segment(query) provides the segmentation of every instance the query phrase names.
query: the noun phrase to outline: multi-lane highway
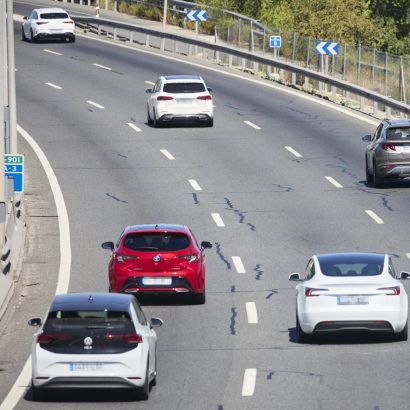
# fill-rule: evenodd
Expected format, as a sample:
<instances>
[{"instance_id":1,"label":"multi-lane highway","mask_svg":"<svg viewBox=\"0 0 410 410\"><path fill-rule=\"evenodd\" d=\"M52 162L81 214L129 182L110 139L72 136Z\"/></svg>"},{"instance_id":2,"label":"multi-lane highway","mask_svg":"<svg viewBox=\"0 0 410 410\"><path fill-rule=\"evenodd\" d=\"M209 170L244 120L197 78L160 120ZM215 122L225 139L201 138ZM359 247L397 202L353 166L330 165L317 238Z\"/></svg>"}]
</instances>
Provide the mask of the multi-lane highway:
<instances>
[{"instance_id":1,"label":"multi-lane highway","mask_svg":"<svg viewBox=\"0 0 410 410\"><path fill-rule=\"evenodd\" d=\"M33 44L20 41L20 24L15 24L16 69L18 122L38 143L52 166L61 187L69 217L72 261L69 291L106 291L108 287L106 270L109 254L99 246L105 240L116 240L125 225L161 222L189 224L199 241L210 240L215 247L207 253L207 303L199 307L171 300L149 301L144 307L147 316L161 317L165 323L158 331L158 385L152 389L149 402L133 402L125 395L93 392L54 394L47 403L32 403L29 388L15 409L163 409L172 410L209 409L222 410L255 409L403 409L409 407L410 342L392 343L387 339L361 338L327 339L317 344L306 345L295 342L295 286L287 280L289 273L302 272L311 254L338 251L378 251L393 254L397 270L410 270L410 182L404 182L376 190L364 183L364 147L361 136L373 132L377 123L315 102L266 82L249 82L246 77L208 70L204 64L189 65L170 56L159 56L78 36L75 44L54 42ZM23 266L23 286L7 324L0 332L0 402L12 387L30 353L32 329L26 329L25 320L35 316L43 316L56 288L59 261L58 226L49 184L31 147L21 138L20 145L28 158L29 181L27 258ZM146 95L144 91L160 74L199 73L213 90L215 109L214 128L180 127L154 129L146 124ZM15 14L27 15L35 1L15 2Z\"/></svg>"}]
</instances>

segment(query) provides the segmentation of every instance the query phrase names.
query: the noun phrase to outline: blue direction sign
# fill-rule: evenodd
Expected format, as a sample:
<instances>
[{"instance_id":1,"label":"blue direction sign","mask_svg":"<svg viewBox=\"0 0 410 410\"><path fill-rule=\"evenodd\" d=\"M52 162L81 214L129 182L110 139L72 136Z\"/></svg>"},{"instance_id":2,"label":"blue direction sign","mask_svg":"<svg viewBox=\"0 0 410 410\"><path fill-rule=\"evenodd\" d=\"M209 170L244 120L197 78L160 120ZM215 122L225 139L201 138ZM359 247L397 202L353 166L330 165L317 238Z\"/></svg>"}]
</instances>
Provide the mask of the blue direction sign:
<instances>
[{"instance_id":1,"label":"blue direction sign","mask_svg":"<svg viewBox=\"0 0 410 410\"><path fill-rule=\"evenodd\" d=\"M24 186L24 155L16 154L4 154L4 171L5 177L12 177L14 180L14 191L19 193L23 192Z\"/></svg>"},{"instance_id":2,"label":"blue direction sign","mask_svg":"<svg viewBox=\"0 0 410 410\"><path fill-rule=\"evenodd\" d=\"M331 55L337 55L339 51L339 44L337 43L320 41L316 41L316 53L318 54Z\"/></svg>"},{"instance_id":3,"label":"blue direction sign","mask_svg":"<svg viewBox=\"0 0 410 410\"><path fill-rule=\"evenodd\" d=\"M187 18L191 21L205 21L207 20L208 14L206 10L190 10L187 14Z\"/></svg>"},{"instance_id":4,"label":"blue direction sign","mask_svg":"<svg viewBox=\"0 0 410 410\"><path fill-rule=\"evenodd\" d=\"M270 48L280 48L281 46L281 36L270 36Z\"/></svg>"}]
</instances>

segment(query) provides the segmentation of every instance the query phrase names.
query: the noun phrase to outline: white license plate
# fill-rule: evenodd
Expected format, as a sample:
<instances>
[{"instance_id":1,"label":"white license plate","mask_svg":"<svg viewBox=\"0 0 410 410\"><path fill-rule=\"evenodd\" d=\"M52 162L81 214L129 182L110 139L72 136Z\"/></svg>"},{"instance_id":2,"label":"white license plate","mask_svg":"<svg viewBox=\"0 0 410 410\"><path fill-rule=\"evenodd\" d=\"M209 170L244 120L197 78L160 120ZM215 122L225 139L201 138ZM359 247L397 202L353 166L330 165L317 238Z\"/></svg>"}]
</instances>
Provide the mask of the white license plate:
<instances>
[{"instance_id":1,"label":"white license plate","mask_svg":"<svg viewBox=\"0 0 410 410\"><path fill-rule=\"evenodd\" d=\"M103 363L97 362L79 362L77 363L69 363L69 371L98 371L103 369Z\"/></svg>"},{"instance_id":2,"label":"white license plate","mask_svg":"<svg viewBox=\"0 0 410 410\"><path fill-rule=\"evenodd\" d=\"M172 283L172 278L166 278L162 277L157 278L145 277L142 279L142 283L145 285L171 285Z\"/></svg>"},{"instance_id":3,"label":"white license plate","mask_svg":"<svg viewBox=\"0 0 410 410\"><path fill-rule=\"evenodd\" d=\"M194 101L191 99L176 99L177 104L190 104Z\"/></svg>"},{"instance_id":4,"label":"white license plate","mask_svg":"<svg viewBox=\"0 0 410 410\"><path fill-rule=\"evenodd\" d=\"M348 295L344 296L338 296L337 299L337 304L340 305L365 305L369 304L369 298L368 296L358 295Z\"/></svg>"}]
</instances>

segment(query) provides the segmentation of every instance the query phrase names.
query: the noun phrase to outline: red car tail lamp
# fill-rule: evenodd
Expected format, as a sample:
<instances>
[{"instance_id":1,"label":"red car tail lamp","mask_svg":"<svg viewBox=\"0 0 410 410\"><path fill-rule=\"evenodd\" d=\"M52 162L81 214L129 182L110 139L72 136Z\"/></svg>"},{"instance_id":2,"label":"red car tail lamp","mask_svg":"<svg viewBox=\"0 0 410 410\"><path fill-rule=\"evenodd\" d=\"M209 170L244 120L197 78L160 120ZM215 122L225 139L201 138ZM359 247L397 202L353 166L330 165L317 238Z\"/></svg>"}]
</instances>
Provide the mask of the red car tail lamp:
<instances>
[{"instance_id":1,"label":"red car tail lamp","mask_svg":"<svg viewBox=\"0 0 410 410\"><path fill-rule=\"evenodd\" d=\"M114 257L117 263L122 263L129 260L136 260L140 259L139 256L126 255L120 254L115 254Z\"/></svg>"},{"instance_id":2,"label":"red car tail lamp","mask_svg":"<svg viewBox=\"0 0 410 410\"><path fill-rule=\"evenodd\" d=\"M202 100L212 100L212 97L210 95L206 95L204 96L198 96L197 99Z\"/></svg>"},{"instance_id":3,"label":"red car tail lamp","mask_svg":"<svg viewBox=\"0 0 410 410\"><path fill-rule=\"evenodd\" d=\"M328 291L328 289L320 288L305 288L305 296L308 297L320 296L321 295L316 292L319 292Z\"/></svg>"},{"instance_id":4,"label":"red car tail lamp","mask_svg":"<svg viewBox=\"0 0 410 410\"><path fill-rule=\"evenodd\" d=\"M389 143L383 143L382 145L381 143L381 148L385 151L396 151L396 147L395 144Z\"/></svg>"},{"instance_id":5,"label":"red car tail lamp","mask_svg":"<svg viewBox=\"0 0 410 410\"><path fill-rule=\"evenodd\" d=\"M388 287L380 288L376 289L379 290L386 291L385 295L396 296L400 295L400 286L395 286L393 287Z\"/></svg>"},{"instance_id":6,"label":"red car tail lamp","mask_svg":"<svg viewBox=\"0 0 410 410\"><path fill-rule=\"evenodd\" d=\"M189 263L193 263L198 261L199 259L199 255L195 254L190 254L186 255L180 255L176 257L179 259L184 259L188 261Z\"/></svg>"},{"instance_id":7,"label":"red car tail lamp","mask_svg":"<svg viewBox=\"0 0 410 410\"><path fill-rule=\"evenodd\" d=\"M141 335L137 334L108 334L104 336L106 337L104 338L111 340L122 340L129 344L133 344L138 345L138 344L143 342L143 339Z\"/></svg>"},{"instance_id":8,"label":"red car tail lamp","mask_svg":"<svg viewBox=\"0 0 410 410\"><path fill-rule=\"evenodd\" d=\"M167 101L175 99L171 96L158 96L157 99L157 101Z\"/></svg>"},{"instance_id":9,"label":"red car tail lamp","mask_svg":"<svg viewBox=\"0 0 410 410\"><path fill-rule=\"evenodd\" d=\"M63 334L54 334L42 333L38 335L36 339L36 343L43 344L49 344L54 342L67 340L72 338L71 336Z\"/></svg>"}]
</instances>

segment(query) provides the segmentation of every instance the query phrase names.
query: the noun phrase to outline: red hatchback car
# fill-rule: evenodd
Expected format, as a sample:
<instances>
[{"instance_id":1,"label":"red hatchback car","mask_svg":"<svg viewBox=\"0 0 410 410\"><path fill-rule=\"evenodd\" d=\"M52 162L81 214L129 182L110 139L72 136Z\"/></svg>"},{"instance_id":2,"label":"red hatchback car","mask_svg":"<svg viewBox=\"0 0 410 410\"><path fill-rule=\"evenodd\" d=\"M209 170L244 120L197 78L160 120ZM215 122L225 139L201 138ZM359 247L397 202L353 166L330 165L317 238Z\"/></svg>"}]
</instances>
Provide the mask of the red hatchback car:
<instances>
[{"instance_id":1,"label":"red hatchback car","mask_svg":"<svg viewBox=\"0 0 410 410\"><path fill-rule=\"evenodd\" d=\"M187 226L158 224L156 225L137 225L126 227L115 246L113 242L103 242L102 247L112 251L108 269L109 279L109 291L125 293L189 293L193 295L197 303L201 304L205 303L205 260L204 249L213 247L210 242L204 241L199 246L191 231Z\"/></svg>"}]
</instances>

